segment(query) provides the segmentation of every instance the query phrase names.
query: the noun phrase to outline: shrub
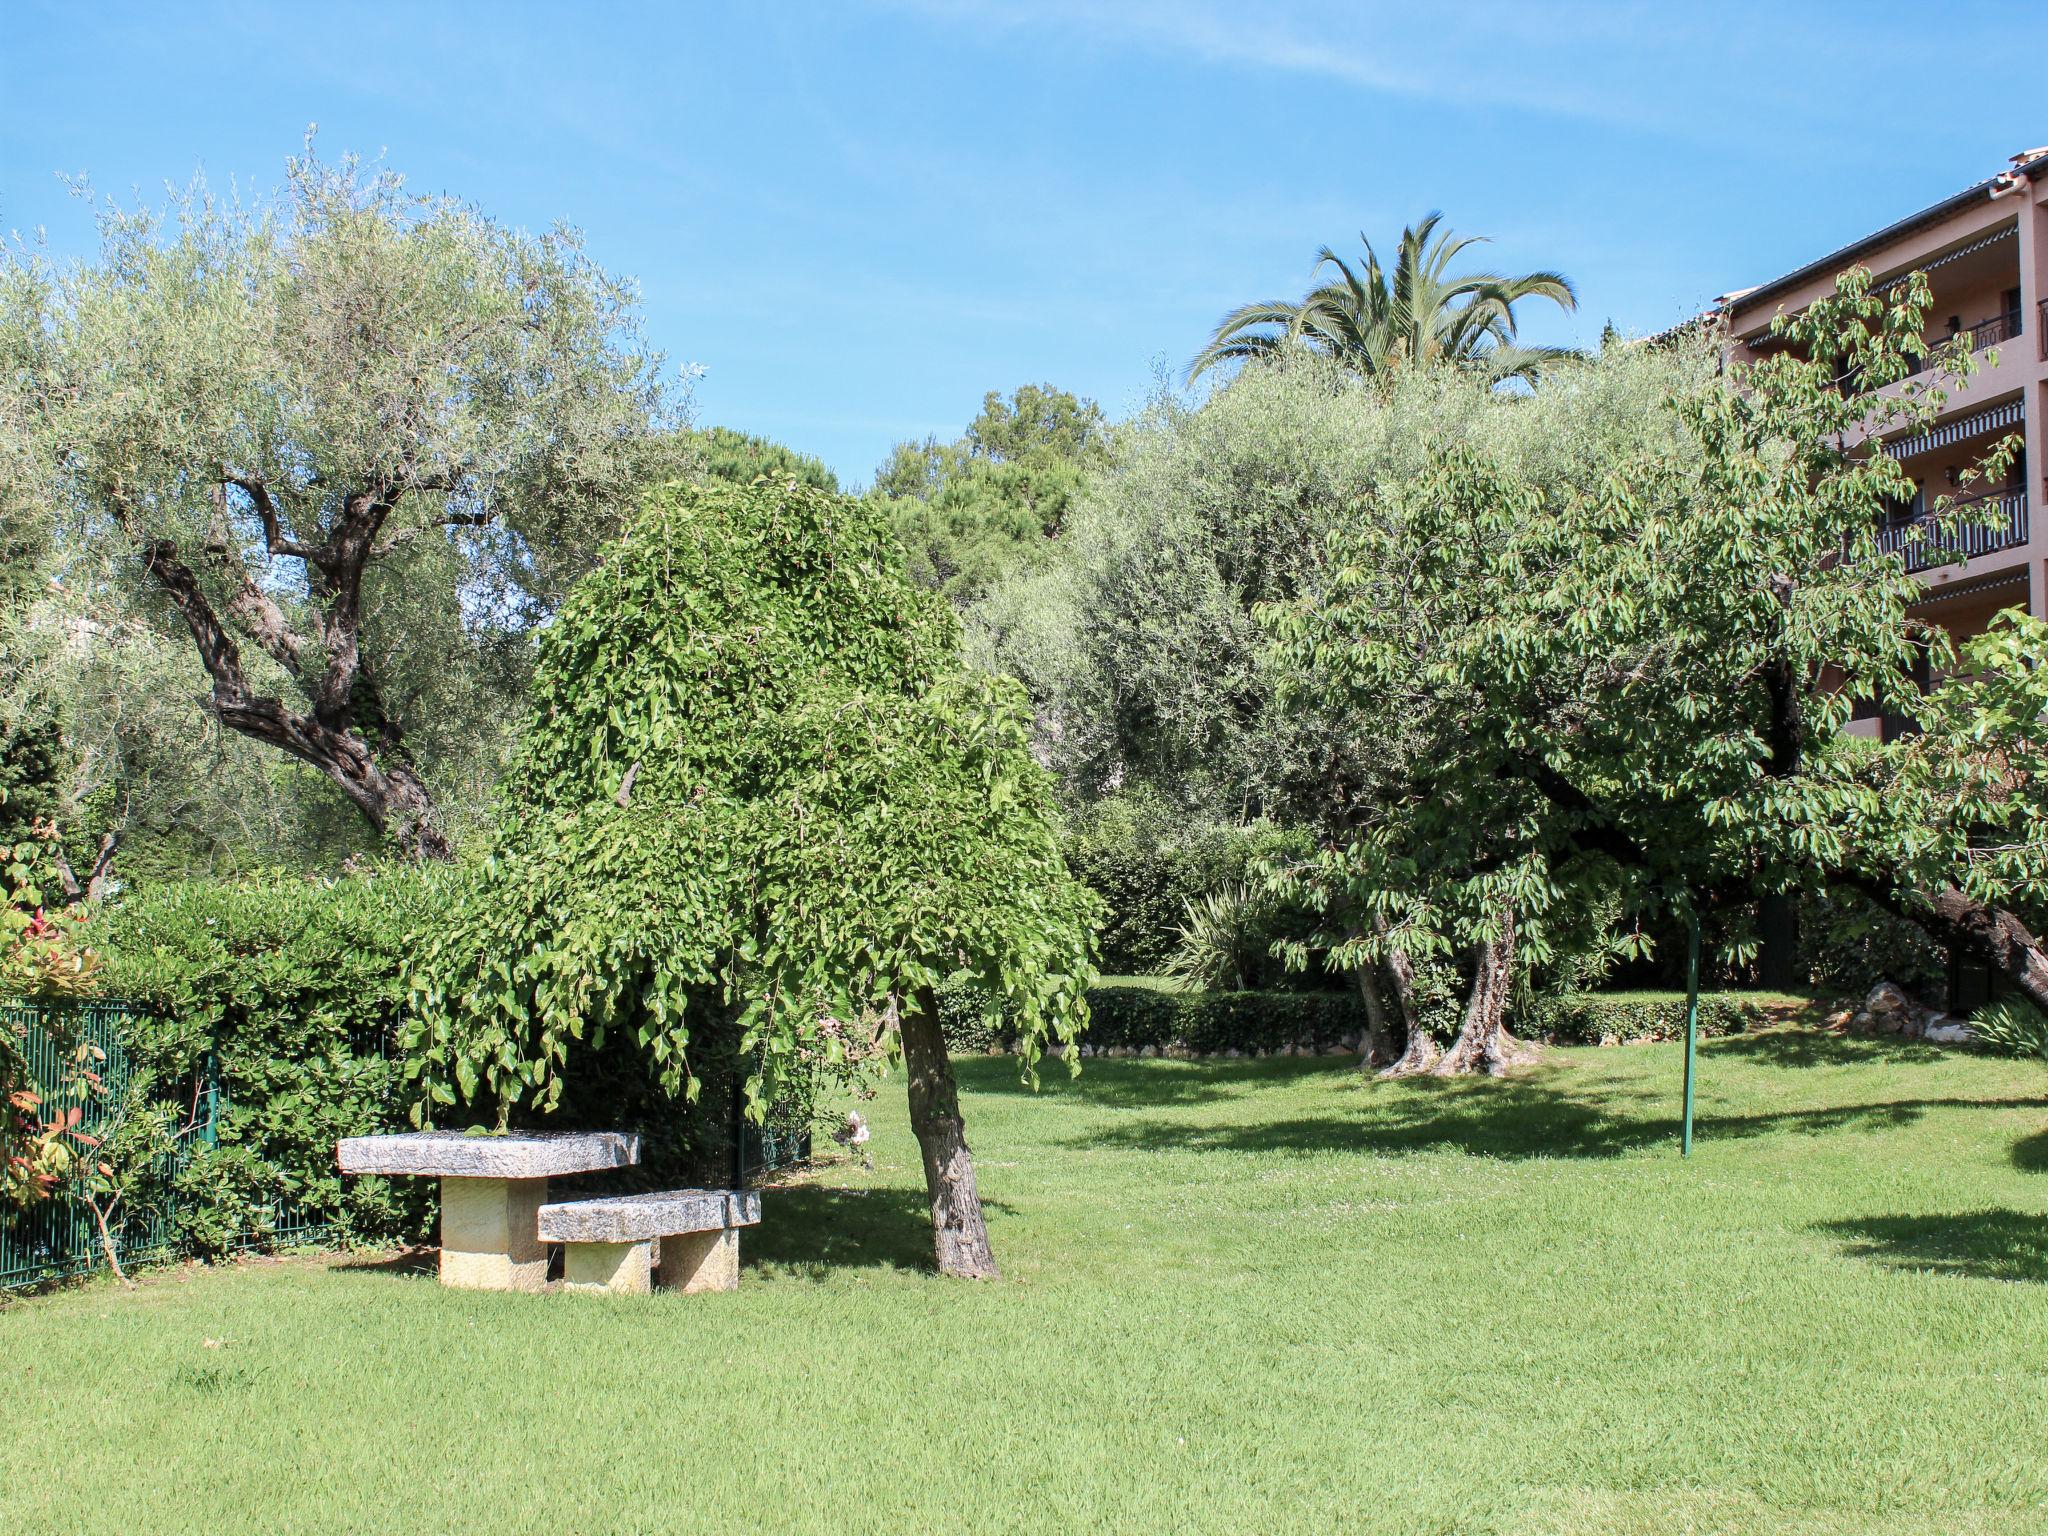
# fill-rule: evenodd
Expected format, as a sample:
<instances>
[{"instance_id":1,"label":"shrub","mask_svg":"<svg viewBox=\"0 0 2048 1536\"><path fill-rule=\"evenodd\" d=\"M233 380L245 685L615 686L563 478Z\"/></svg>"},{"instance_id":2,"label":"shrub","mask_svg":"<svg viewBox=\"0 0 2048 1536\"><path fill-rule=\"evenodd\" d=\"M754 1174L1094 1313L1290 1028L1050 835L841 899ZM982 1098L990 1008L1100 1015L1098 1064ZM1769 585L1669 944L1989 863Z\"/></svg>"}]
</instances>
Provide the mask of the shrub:
<instances>
[{"instance_id":1,"label":"shrub","mask_svg":"<svg viewBox=\"0 0 2048 1536\"><path fill-rule=\"evenodd\" d=\"M1667 1040L1683 1037L1686 1009L1685 992L1571 992L1537 996L1529 1001L1516 1025L1525 1033L1562 1045L1597 1045L1639 1040ZM1699 1032L1702 1037L1740 1032L1763 1022L1766 1016L1760 1002L1738 993L1701 993L1699 1000Z\"/></svg>"},{"instance_id":2,"label":"shrub","mask_svg":"<svg viewBox=\"0 0 2048 1536\"><path fill-rule=\"evenodd\" d=\"M1273 900L1235 880L1187 905L1175 947L1162 972L1185 990L1247 990L1267 961L1274 924Z\"/></svg>"},{"instance_id":3,"label":"shrub","mask_svg":"<svg viewBox=\"0 0 2048 1536\"><path fill-rule=\"evenodd\" d=\"M1150 974L1166 968L1178 947L1179 933L1207 898L1226 889L1254 885L1253 869L1260 860L1288 858L1308 851L1306 834L1264 822L1243 825L1204 822L1190 826L1186 817L1156 796L1141 792L1102 799L1071 818L1063 846L1068 867L1104 901L1103 923L1099 936L1099 964L1110 974ZM1305 937L1314 925L1309 915L1284 902L1261 900L1262 919L1253 945L1255 965L1246 979L1254 988L1294 984L1280 963L1266 953L1276 937Z\"/></svg>"},{"instance_id":4,"label":"shrub","mask_svg":"<svg viewBox=\"0 0 2048 1536\"><path fill-rule=\"evenodd\" d=\"M335 1166L335 1144L345 1136L408 1131L418 1076L400 1041L408 1009L409 969L425 927L437 920L462 870L429 870L318 881L280 877L231 884L177 883L150 888L109 909L99 925L106 950L105 991L145 1010L126 1030L130 1066L145 1095L186 1103L197 1089L209 1060L222 1093L217 1146L195 1152L178 1172L173 1191L179 1239L199 1253L216 1254L268 1237L286 1209L343 1242L414 1240L432 1232L436 1191L430 1180L342 1177ZM737 1027L707 1032L700 1095L690 1101L665 1093L642 1060L630 1027L576 1059L556 1114L516 1113L515 1126L601 1126L641 1132L642 1164L604 1180L606 1190L729 1181L736 1156ZM809 1097L797 1088L769 1107L769 1126L786 1139L808 1132Z\"/></svg>"},{"instance_id":5,"label":"shrub","mask_svg":"<svg viewBox=\"0 0 2048 1536\"><path fill-rule=\"evenodd\" d=\"M217 1147L194 1156L178 1179L179 1227L203 1251L220 1252L244 1235L261 1236L283 1202L350 1242L419 1237L431 1223L431 1189L418 1180L344 1179L335 1168L334 1144L345 1136L404 1130L409 1095L395 1043L415 930L435 908L446 873L395 873L322 882L279 877L229 885L182 881L145 890L106 910L99 927L107 961L102 990L146 1011L126 1031L131 1069L155 1096L180 1100L192 1094L209 1059L222 1092Z\"/></svg>"},{"instance_id":6,"label":"shrub","mask_svg":"<svg viewBox=\"0 0 2048 1536\"><path fill-rule=\"evenodd\" d=\"M1948 961L1947 953L1917 926L1884 911L1860 895L1846 890L1804 898L1799 907L1800 970L1813 986L1823 991L1860 998L1880 981L1891 980L1917 996L1940 996L1947 987Z\"/></svg>"},{"instance_id":7,"label":"shrub","mask_svg":"<svg viewBox=\"0 0 2048 1536\"><path fill-rule=\"evenodd\" d=\"M2048 1062L2048 1016L2026 999L2011 996L1976 1012L1971 1021L1972 1036L1979 1047L1996 1054L2021 1058L2036 1057Z\"/></svg>"},{"instance_id":8,"label":"shrub","mask_svg":"<svg viewBox=\"0 0 2048 1536\"><path fill-rule=\"evenodd\" d=\"M1180 992L1133 985L1107 985L1090 990L1091 1023L1083 1040L1098 1049L1182 1046L1197 1055L1218 1055L1234 1049L1246 1053L1305 1047L1319 1050L1354 1044L1364 1025L1363 1007L1354 995L1330 992Z\"/></svg>"}]
</instances>

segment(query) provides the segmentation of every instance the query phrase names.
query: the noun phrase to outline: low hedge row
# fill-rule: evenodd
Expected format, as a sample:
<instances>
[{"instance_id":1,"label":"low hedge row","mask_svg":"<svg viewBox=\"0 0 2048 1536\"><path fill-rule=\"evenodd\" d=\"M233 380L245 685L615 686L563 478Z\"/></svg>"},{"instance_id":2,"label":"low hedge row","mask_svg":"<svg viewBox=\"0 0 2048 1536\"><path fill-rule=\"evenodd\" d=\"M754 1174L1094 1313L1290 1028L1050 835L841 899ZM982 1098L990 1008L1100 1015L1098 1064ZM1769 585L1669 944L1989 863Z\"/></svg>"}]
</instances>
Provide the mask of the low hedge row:
<instances>
[{"instance_id":1,"label":"low hedge row","mask_svg":"<svg viewBox=\"0 0 2048 1536\"><path fill-rule=\"evenodd\" d=\"M1199 1056L1356 1046L1367 1024L1361 1002L1352 994L1329 992L1181 992L1157 985L1112 980L1087 992L1092 1020L1081 1042L1090 1051L1180 1048ZM1529 999L1508 1022L1515 1033L1563 1045L1596 1045L1677 1038L1683 1034L1686 1000L1683 992L1559 993ZM1010 1049L1015 1039L1006 1026L987 1022L979 995L966 987L941 991L940 1007L949 1047L958 1054L977 1054ZM1700 997L1699 1027L1702 1037L1739 1032L1764 1022L1766 1014L1758 1000L1741 993L1708 993Z\"/></svg>"},{"instance_id":2,"label":"low hedge row","mask_svg":"<svg viewBox=\"0 0 2048 1536\"><path fill-rule=\"evenodd\" d=\"M1181 992L1162 985L1120 981L1100 984L1087 992L1091 1021L1081 1043L1091 1051L1181 1048L1197 1055L1221 1055L1233 1049L1245 1055L1294 1048L1326 1049L1356 1043L1365 1023L1359 999L1348 993L1279 991ZM957 1054L978 1054L1011 1049L1015 1036L1006 1023L989 1023L980 994L968 987L953 987L939 993L940 1012L950 1050Z\"/></svg>"},{"instance_id":3,"label":"low hedge row","mask_svg":"<svg viewBox=\"0 0 2048 1536\"><path fill-rule=\"evenodd\" d=\"M1522 1032L1561 1045L1607 1045L1639 1040L1667 1040L1683 1037L1687 1000L1684 992L1576 992L1535 997L1518 1023ZM1738 1033L1764 1022L1767 1016L1760 1002L1743 993L1702 993L1699 999L1698 1033L1703 1037Z\"/></svg>"}]
</instances>

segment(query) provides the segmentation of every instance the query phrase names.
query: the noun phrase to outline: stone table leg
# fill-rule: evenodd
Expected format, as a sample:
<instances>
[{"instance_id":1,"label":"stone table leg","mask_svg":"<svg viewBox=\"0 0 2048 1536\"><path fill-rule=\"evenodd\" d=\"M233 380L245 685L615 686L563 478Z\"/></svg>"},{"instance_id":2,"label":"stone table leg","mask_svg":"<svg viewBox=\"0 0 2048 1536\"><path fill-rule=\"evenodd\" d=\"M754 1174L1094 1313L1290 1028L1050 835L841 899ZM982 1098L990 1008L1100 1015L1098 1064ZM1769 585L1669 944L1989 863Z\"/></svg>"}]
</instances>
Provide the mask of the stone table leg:
<instances>
[{"instance_id":1,"label":"stone table leg","mask_svg":"<svg viewBox=\"0 0 2048 1536\"><path fill-rule=\"evenodd\" d=\"M727 1228L722 1230L665 1236L661 1239L660 1285L665 1289L679 1289L688 1293L737 1290L739 1282L739 1229Z\"/></svg>"},{"instance_id":2,"label":"stone table leg","mask_svg":"<svg viewBox=\"0 0 2048 1536\"><path fill-rule=\"evenodd\" d=\"M607 1292L618 1294L647 1294L651 1288L650 1242L566 1242L563 1283L565 1290Z\"/></svg>"},{"instance_id":3,"label":"stone table leg","mask_svg":"<svg viewBox=\"0 0 2048 1536\"><path fill-rule=\"evenodd\" d=\"M441 1244L439 1272L441 1284L470 1289L540 1291L546 1286L547 1252L537 1233L537 1209L547 1201L547 1178L504 1179L444 1177L441 1181Z\"/></svg>"}]
</instances>

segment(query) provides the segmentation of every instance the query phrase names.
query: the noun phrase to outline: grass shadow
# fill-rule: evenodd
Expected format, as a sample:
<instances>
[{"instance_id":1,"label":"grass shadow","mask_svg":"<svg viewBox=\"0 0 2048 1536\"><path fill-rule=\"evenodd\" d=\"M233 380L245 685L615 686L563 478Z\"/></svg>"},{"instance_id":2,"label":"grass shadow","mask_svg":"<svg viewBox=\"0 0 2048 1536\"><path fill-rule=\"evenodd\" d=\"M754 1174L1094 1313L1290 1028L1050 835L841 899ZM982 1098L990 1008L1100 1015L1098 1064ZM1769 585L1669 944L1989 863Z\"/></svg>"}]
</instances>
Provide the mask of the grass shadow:
<instances>
[{"instance_id":1,"label":"grass shadow","mask_svg":"<svg viewBox=\"0 0 2048 1536\"><path fill-rule=\"evenodd\" d=\"M2013 1144L2010 1155L2013 1165L2024 1172L2037 1173L2048 1172L2048 1129L2021 1138Z\"/></svg>"},{"instance_id":2,"label":"grass shadow","mask_svg":"<svg viewBox=\"0 0 2048 1536\"><path fill-rule=\"evenodd\" d=\"M744 1233L741 1244L742 1266L817 1279L851 1268L876 1268L929 1273L935 1268L928 1199L921 1190L894 1188L851 1189L792 1184L764 1190L762 1222ZM1012 1208L984 1195L981 1201L986 1211L1013 1214Z\"/></svg>"},{"instance_id":3,"label":"grass shadow","mask_svg":"<svg viewBox=\"0 0 2048 1536\"><path fill-rule=\"evenodd\" d=\"M354 1273L433 1277L438 1275L438 1248L423 1245L402 1249L392 1253L354 1255L346 1254L333 1258L328 1265L330 1270Z\"/></svg>"},{"instance_id":4,"label":"grass shadow","mask_svg":"<svg viewBox=\"0 0 2048 1536\"><path fill-rule=\"evenodd\" d=\"M1844 1241L1849 1256L1870 1259L1889 1268L2011 1281L2048 1282L2048 1216L2006 1208L1988 1208L1969 1212L1908 1216L1869 1217L1825 1223L1819 1228Z\"/></svg>"},{"instance_id":5,"label":"grass shadow","mask_svg":"<svg viewBox=\"0 0 2048 1536\"><path fill-rule=\"evenodd\" d=\"M1227 1062L1212 1059L1198 1062L1116 1060L1097 1058L1086 1061L1080 1074L1073 1075L1064 1061L1047 1059L1039 1064L1039 1086L1035 1089L1023 1079L1014 1057L969 1057L953 1062L962 1089L991 1096L1070 1097L1078 1102L1112 1108L1160 1108L1217 1102L1240 1094L1254 1079L1276 1077L1275 1068L1314 1068L1315 1061Z\"/></svg>"},{"instance_id":6,"label":"grass shadow","mask_svg":"<svg viewBox=\"0 0 2048 1536\"><path fill-rule=\"evenodd\" d=\"M1613 1157L1676 1139L1675 1114L1640 1112L1644 1106L1671 1101L1669 1090L1625 1083L1606 1073L1589 1073L1582 1062L1539 1066L1505 1079L1411 1079L1397 1085L1363 1084L1356 1107L1339 1113L1250 1124L1218 1124L1197 1119L1152 1117L1066 1140L1068 1149L1185 1150L1260 1153L1368 1152L1382 1155L1445 1150L1494 1159ZM1882 1129L1913 1124L1931 1110L2043 1107L2048 1100L2032 1098L1927 1097L1851 1103L1814 1109L1745 1114L1701 1114L1695 1123L1699 1138L1727 1140L1782 1133L1817 1135L1846 1130ZM1245 1068L1230 1063L1208 1069L1241 1084ZM1250 1064L1316 1070L1312 1061Z\"/></svg>"},{"instance_id":7,"label":"grass shadow","mask_svg":"<svg viewBox=\"0 0 2048 1536\"><path fill-rule=\"evenodd\" d=\"M1719 1037L1701 1042L1701 1055L1731 1057L1769 1066L1792 1068L1864 1064L1874 1060L1890 1063L1925 1063L1939 1061L1949 1054L1943 1048L1923 1041L1883 1036L1855 1036L1819 1029L1779 1028Z\"/></svg>"}]
</instances>

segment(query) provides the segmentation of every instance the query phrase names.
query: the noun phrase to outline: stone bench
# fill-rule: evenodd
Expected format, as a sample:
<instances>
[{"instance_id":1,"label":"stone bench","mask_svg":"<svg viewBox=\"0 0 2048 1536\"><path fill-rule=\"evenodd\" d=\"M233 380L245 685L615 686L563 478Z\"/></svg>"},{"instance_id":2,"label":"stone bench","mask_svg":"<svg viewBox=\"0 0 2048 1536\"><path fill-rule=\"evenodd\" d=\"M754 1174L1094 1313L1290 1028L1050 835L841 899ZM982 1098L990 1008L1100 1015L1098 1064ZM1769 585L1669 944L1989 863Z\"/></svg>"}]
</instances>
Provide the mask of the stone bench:
<instances>
[{"instance_id":1,"label":"stone bench","mask_svg":"<svg viewBox=\"0 0 2048 1536\"><path fill-rule=\"evenodd\" d=\"M737 1290L740 1228L760 1221L760 1197L757 1191L679 1190L613 1198L595 1198L542 1205L536 1221L541 1240L563 1243L565 1289L633 1294L648 1293L658 1263L660 1286L690 1292Z\"/></svg>"},{"instance_id":2,"label":"stone bench","mask_svg":"<svg viewBox=\"0 0 2048 1536\"><path fill-rule=\"evenodd\" d=\"M474 1135L447 1130L343 1139L337 1147L337 1164L342 1173L438 1177L441 1181L441 1243L439 1273L442 1284L475 1289L539 1291L546 1285L547 1251L537 1229L537 1212L546 1207L549 1177L626 1167L640 1161L640 1137L624 1132L563 1132Z\"/></svg>"}]
</instances>

